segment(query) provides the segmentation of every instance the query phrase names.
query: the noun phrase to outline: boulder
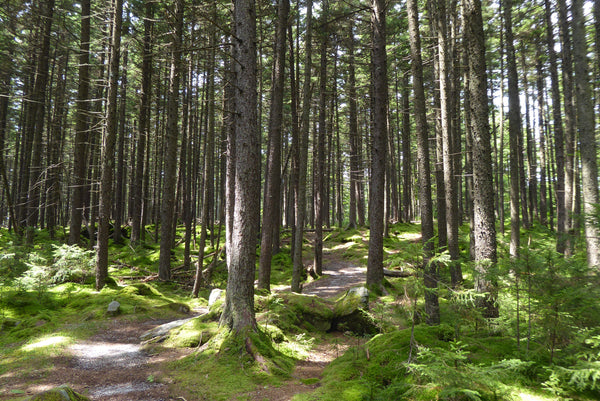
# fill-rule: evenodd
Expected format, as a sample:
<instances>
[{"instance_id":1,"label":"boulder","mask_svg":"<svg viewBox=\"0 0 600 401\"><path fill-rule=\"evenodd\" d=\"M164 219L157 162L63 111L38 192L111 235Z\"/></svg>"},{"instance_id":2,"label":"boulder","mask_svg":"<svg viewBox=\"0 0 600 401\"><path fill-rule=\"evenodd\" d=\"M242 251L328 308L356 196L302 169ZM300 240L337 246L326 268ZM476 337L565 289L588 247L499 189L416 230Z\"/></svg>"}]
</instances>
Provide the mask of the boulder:
<instances>
[{"instance_id":1,"label":"boulder","mask_svg":"<svg viewBox=\"0 0 600 401\"><path fill-rule=\"evenodd\" d=\"M368 289L364 287L354 287L346 292L344 296L335 303L334 310L334 315L333 324L335 329L342 331L349 331L358 335L365 335L376 334L379 330L373 318L368 312L368 302L369 296Z\"/></svg>"},{"instance_id":2,"label":"boulder","mask_svg":"<svg viewBox=\"0 0 600 401\"><path fill-rule=\"evenodd\" d=\"M107 310L107 314L113 316L119 314L120 310L120 303L116 301L113 301L109 303Z\"/></svg>"},{"instance_id":3,"label":"boulder","mask_svg":"<svg viewBox=\"0 0 600 401\"><path fill-rule=\"evenodd\" d=\"M79 394L67 386L59 386L59 387L49 390L34 396L29 401L89 401L89 398Z\"/></svg>"},{"instance_id":4,"label":"boulder","mask_svg":"<svg viewBox=\"0 0 600 401\"><path fill-rule=\"evenodd\" d=\"M211 291L211 292L209 296L208 304L209 308L218 301L224 296L225 291L221 289L216 288Z\"/></svg>"},{"instance_id":5,"label":"boulder","mask_svg":"<svg viewBox=\"0 0 600 401\"><path fill-rule=\"evenodd\" d=\"M144 343L152 343L164 341L169 335L170 331L183 325L194 318L185 319L177 320L167 323L163 324L152 329L147 331L140 336L140 340Z\"/></svg>"}]
</instances>

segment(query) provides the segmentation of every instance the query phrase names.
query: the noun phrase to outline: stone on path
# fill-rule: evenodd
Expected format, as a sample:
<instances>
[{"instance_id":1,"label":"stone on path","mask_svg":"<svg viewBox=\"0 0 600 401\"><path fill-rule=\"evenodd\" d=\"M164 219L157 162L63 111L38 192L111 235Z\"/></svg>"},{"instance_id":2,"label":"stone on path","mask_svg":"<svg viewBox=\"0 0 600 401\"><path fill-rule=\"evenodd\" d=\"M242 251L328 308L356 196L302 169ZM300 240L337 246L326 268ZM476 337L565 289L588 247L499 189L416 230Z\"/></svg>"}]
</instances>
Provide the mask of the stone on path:
<instances>
[{"instance_id":1,"label":"stone on path","mask_svg":"<svg viewBox=\"0 0 600 401\"><path fill-rule=\"evenodd\" d=\"M114 315L113 316L118 314L120 310L120 303L116 301L113 300L113 301L109 303L107 310L107 314L112 315Z\"/></svg>"},{"instance_id":2,"label":"stone on path","mask_svg":"<svg viewBox=\"0 0 600 401\"><path fill-rule=\"evenodd\" d=\"M358 335L374 334L379 331L374 320L368 313L368 305L369 293L367 287L354 287L347 291L341 299L337 301L334 307L334 326L339 330L346 330Z\"/></svg>"},{"instance_id":3,"label":"stone on path","mask_svg":"<svg viewBox=\"0 0 600 401\"><path fill-rule=\"evenodd\" d=\"M89 401L88 398L77 393L67 386L61 386L56 388L49 390L34 396L29 401Z\"/></svg>"}]
</instances>

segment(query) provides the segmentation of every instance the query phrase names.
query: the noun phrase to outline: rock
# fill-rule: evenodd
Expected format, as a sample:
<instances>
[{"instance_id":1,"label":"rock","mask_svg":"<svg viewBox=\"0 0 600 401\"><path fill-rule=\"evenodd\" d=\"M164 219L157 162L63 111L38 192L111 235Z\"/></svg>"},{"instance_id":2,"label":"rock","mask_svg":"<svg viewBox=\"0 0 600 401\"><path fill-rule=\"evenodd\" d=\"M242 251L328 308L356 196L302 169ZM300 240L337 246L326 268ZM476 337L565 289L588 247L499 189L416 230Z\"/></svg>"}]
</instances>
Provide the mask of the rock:
<instances>
[{"instance_id":1,"label":"rock","mask_svg":"<svg viewBox=\"0 0 600 401\"><path fill-rule=\"evenodd\" d=\"M208 304L209 308L224 296L224 290L215 288L217 289L212 290L209 296Z\"/></svg>"},{"instance_id":2,"label":"rock","mask_svg":"<svg viewBox=\"0 0 600 401\"><path fill-rule=\"evenodd\" d=\"M364 287L354 287L346 292L344 296L335 303L334 310L334 318L333 320L334 328L341 331L350 331L358 335L376 334L379 330L373 318L368 312L368 290Z\"/></svg>"},{"instance_id":3,"label":"rock","mask_svg":"<svg viewBox=\"0 0 600 401\"><path fill-rule=\"evenodd\" d=\"M116 301L113 301L109 303L107 310L107 314L112 315L112 316L117 315L120 311L120 303Z\"/></svg>"},{"instance_id":4,"label":"rock","mask_svg":"<svg viewBox=\"0 0 600 401\"><path fill-rule=\"evenodd\" d=\"M168 336L170 331L183 325L194 318L189 318L185 319L178 320L163 324L152 329L147 331L140 336L140 340L145 343L152 343L164 341Z\"/></svg>"},{"instance_id":5,"label":"rock","mask_svg":"<svg viewBox=\"0 0 600 401\"><path fill-rule=\"evenodd\" d=\"M59 387L52 389L34 396L29 401L88 401L90 399L77 393L67 386L59 386Z\"/></svg>"}]
</instances>

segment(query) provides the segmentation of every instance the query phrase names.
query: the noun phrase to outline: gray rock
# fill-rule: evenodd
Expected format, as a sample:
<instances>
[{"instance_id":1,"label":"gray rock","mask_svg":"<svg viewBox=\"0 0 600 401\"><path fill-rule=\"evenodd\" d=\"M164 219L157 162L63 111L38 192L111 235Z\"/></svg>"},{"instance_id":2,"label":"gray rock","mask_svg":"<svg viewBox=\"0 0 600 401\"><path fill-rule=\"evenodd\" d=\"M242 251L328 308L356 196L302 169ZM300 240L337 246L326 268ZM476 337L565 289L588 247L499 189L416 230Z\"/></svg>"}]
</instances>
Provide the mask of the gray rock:
<instances>
[{"instance_id":1,"label":"gray rock","mask_svg":"<svg viewBox=\"0 0 600 401\"><path fill-rule=\"evenodd\" d=\"M88 398L77 393L67 386L64 385L44 392L34 396L29 401L89 401Z\"/></svg>"},{"instance_id":2,"label":"gray rock","mask_svg":"<svg viewBox=\"0 0 600 401\"><path fill-rule=\"evenodd\" d=\"M167 338L170 331L183 325L194 318L189 318L185 319L178 320L163 324L152 329L147 331L140 336L140 340L145 343L158 342L164 341Z\"/></svg>"},{"instance_id":3,"label":"gray rock","mask_svg":"<svg viewBox=\"0 0 600 401\"><path fill-rule=\"evenodd\" d=\"M348 291L341 299L337 301L334 307L334 327L338 330L350 331L359 335L374 334L379 331L372 316L368 312L368 290L364 287L354 287Z\"/></svg>"},{"instance_id":4,"label":"gray rock","mask_svg":"<svg viewBox=\"0 0 600 401\"><path fill-rule=\"evenodd\" d=\"M209 296L208 305L210 307L214 304L224 296L225 291L221 289L213 289L210 294Z\"/></svg>"},{"instance_id":5,"label":"gray rock","mask_svg":"<svg viewBox=\"0 0 600 401\"><path fill-rule=\"evenodd\" d=\"M107 309L107 313L110 315L117 315L120 311L120 303L116 301L111 301L113 302L110 302Z\"/></svg>"}]
</instances>

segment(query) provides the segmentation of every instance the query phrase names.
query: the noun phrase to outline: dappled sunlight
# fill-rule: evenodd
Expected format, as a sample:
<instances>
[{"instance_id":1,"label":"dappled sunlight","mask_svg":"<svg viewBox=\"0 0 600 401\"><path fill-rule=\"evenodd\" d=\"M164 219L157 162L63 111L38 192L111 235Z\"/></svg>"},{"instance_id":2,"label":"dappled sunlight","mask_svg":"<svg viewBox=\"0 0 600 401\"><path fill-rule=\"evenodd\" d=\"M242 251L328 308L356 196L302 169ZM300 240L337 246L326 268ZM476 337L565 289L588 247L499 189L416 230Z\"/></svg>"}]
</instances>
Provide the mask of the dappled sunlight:
<instances>
[{"instance_id":1,"label":"dappled sunlight","mask_svg":"<svg viewBox=\"0 0 600 401\"><path fill-rule=\"evenodd\" d=\"M22 347L23 351L31 352L43 348L50 347L54 347L64 345L72 341L71 337L64 336L60 335L53 335L49 336L45 336L33 342Z\"/></svg>"},{"instance_id":2,"label":"dappled sunlight","mask_svg":"<svg viewBox=\"0 0 600 401\"><path fill-rule=\"evenodd\" d=\"M559 398L552 396L546 396L536 395L526 392L522 392L522 391L514 395L518 396L520 401L557 401L560 399Z\"/></svg>"}]
</instances>

